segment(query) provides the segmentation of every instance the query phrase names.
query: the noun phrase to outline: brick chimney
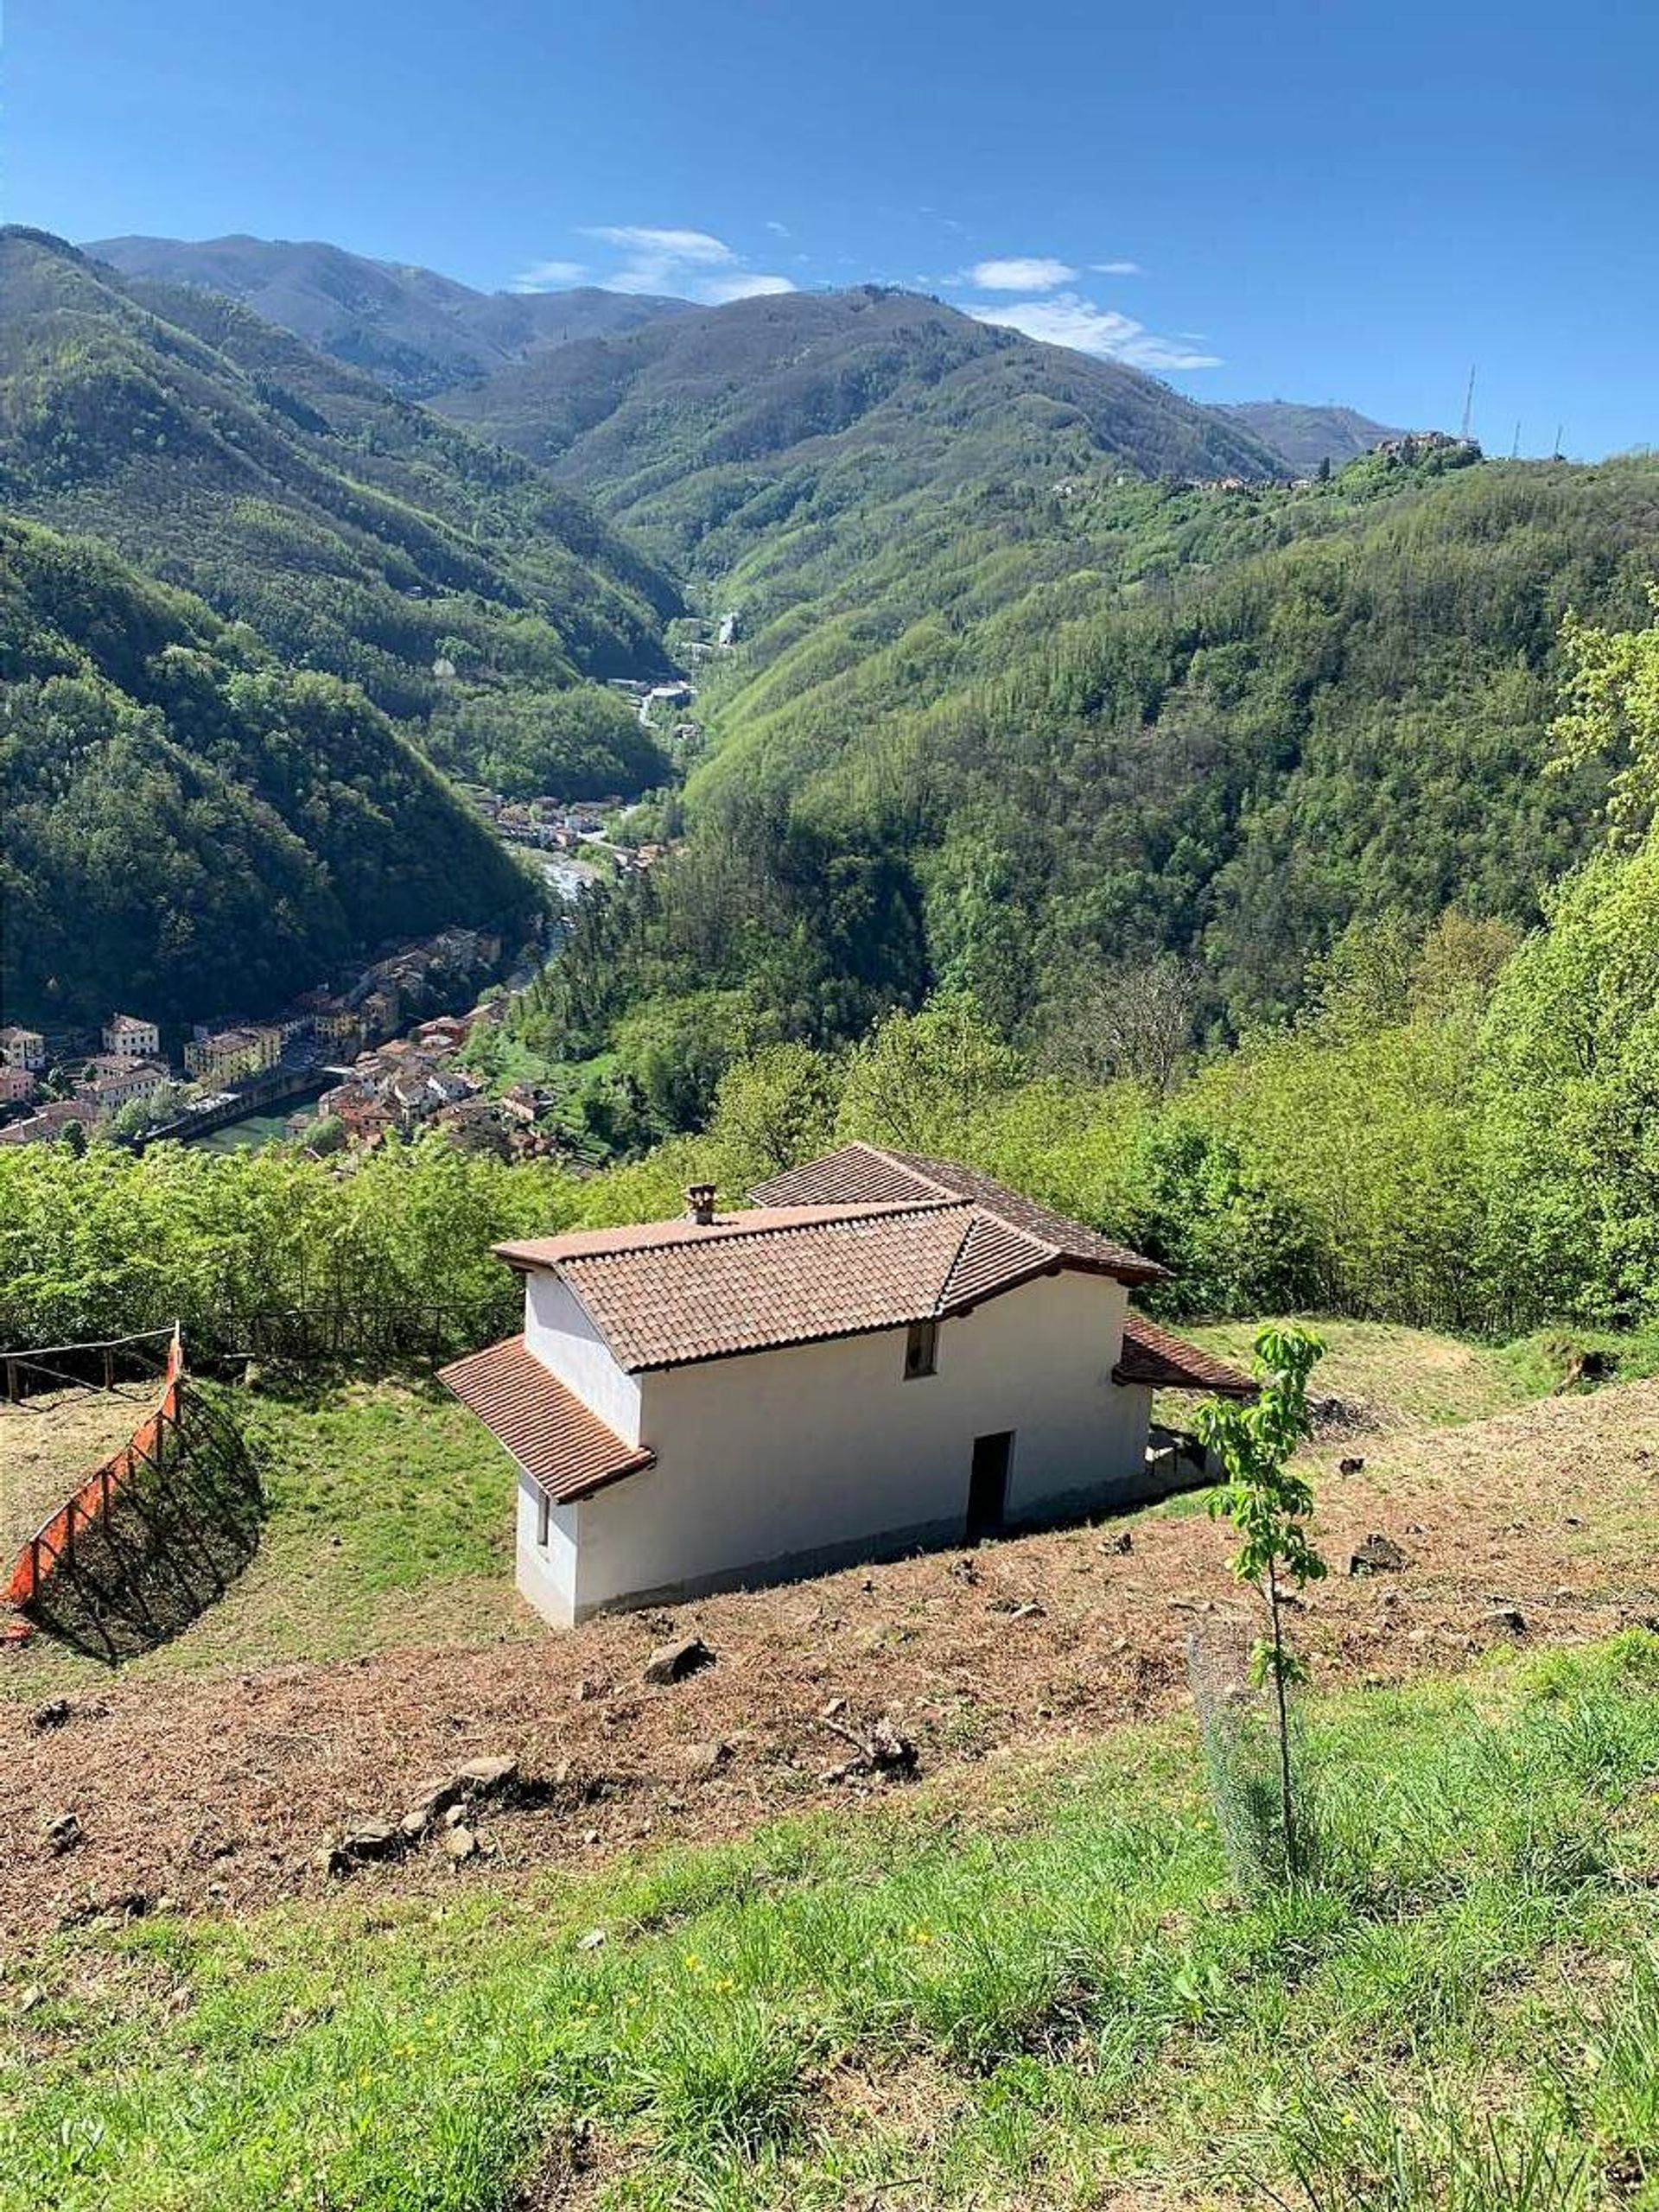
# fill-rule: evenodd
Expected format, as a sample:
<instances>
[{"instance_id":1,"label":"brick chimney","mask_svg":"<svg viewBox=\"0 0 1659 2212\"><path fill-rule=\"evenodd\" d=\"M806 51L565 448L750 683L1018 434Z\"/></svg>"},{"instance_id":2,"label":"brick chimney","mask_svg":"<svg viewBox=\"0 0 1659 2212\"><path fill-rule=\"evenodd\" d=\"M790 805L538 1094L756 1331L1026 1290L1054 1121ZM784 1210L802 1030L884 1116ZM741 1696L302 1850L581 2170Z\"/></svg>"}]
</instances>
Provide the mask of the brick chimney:
<instances>
[{"instance_id":1,"label":"brick chimney","mask_svg":"<svg viewBox=\"0 0 1659 2212\"><path fill-rule=\"evenodd\" d=\"M699 1183L687 1186L686 1194L689 1218L700 1225L711 1225L715 1220L715 1186L711 1183Z\"/></svg>"}]
</instances>

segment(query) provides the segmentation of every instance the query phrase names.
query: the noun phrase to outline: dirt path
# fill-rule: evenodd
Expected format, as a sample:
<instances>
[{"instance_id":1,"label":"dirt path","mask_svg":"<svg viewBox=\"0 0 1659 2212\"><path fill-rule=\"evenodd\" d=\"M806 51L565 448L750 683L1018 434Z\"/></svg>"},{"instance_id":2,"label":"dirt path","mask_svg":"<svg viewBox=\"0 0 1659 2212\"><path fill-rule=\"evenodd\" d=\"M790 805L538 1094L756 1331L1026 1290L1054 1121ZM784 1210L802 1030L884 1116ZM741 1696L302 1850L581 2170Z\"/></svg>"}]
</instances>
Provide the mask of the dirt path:
<instances>
[{"instance_id":1,"label":"dirt path","mask_svg":"<svg viewBox=\"0 0 1659 2212\"><path fill-rule=\"evenodd\" d=\"M844 1721L890 1715L934 1774L1019 1748L1097 1736L1116 1722L1170 1711L1185 1697L1183 1641L1196 1618L1242 1609L1226 1568L1228 1535L1198 1511L1137 1519L1129 1553L1118 1551L1121 1523L1052 1533L590 1624L575 1632L478 1649L410 1649L338 1665L133 1687L79 1698L58 1726L0 1707L0 1929L13 1937L123 1904L233 1911L332 1885L316 1857L328 1834L365 1817L397 1821L424 1780L476 1755L513 1754L539 1800L482 1817L483 1854L458 1874L432 1843L353 1881L419 1886L597 1857L645 1839L710 1839L779 1814L845 1800L864 1786L823 1778L849 1753L820 1717L839 1698ZM1483 1424L1378 1442L1363 1474L1338 1478L1329 1453L1319 1535L1337 1572L1312 1595L1298 1637L1319 1681L1388 1681L1456 1668L1492 1642L1569 1643L1659 1614L1659 1381L1531 1407ZM696 1631L717 1662L671 1688L646 1688L640 1674L652 1645ZM1392 1536L1413 1562L1401 1573L1353 1580L1340 1572L1356 1541L1374 1529ZM81 1840L55 1853L45 1828L73 1809ZM1492 1618L1497 1605L1519 1609L1520 1632Z\"/></svg>"}]
</instances>

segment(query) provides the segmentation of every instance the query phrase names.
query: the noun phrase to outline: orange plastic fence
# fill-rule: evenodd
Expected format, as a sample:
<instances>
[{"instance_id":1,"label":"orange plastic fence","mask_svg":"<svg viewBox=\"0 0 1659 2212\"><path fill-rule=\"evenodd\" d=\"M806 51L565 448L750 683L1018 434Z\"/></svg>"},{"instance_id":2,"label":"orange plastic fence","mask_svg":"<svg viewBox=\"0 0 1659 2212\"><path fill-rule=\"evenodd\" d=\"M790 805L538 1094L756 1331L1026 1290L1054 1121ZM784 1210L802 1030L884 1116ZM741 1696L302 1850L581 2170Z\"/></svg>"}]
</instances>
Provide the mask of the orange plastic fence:
<instances>
[{"instance_id":1,"label":"orange plastic fence","mask_svg":"<svg viewBox=\"0 0 1659 2212\"><path fill-rule=\"evenodd\" d=\"M75 1530L106 1515L116 1491L147 1459L155 1460L165 1423L178 1421L184 1364L181 1337L175 1328L169 1348L162 1391L155 1409L126 1443L84 1479L72 1497L23 1544L13 1565L4 1595L12 1607L26 1606L54 1575L62 1559L73 1557Z\"/></svg>"}]
</instances>

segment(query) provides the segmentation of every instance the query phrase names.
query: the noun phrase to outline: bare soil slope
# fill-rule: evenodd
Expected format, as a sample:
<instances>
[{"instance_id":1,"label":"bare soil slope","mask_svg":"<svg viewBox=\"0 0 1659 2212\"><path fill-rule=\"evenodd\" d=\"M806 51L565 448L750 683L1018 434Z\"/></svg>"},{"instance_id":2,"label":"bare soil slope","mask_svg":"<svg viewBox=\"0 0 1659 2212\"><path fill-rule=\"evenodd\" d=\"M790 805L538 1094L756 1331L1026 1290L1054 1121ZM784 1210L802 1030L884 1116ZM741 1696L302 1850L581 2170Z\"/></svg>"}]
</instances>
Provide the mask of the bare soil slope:
<instances>
[{"instance_id":1,"label":"bare soil slope","mask_svg":"<svg viewBox=\"0 0 1659 2212\"><path fill-rule=\"evenodd\" d=\"M0 1862L0 1926L16 1934L103 1910L141 1910L168 1898L182 1907L235 1911L328 1883L317 1855L330 1836L365 1818L397 1821L427 1779L477 1755L512 1754L530 1786L524 1801L482 1816L480 1859L495 1874L659 1839L709 1837L880 1785L825 1778L849 1753L828 1721L858 1726L887 1714L934 1774L1175 1708L1184 1698L1184 1638L1197 1619L1244 1605L1227 1571L1228 1536L1191 1500L1122 1521L931 1555L477 1649L423 1649L192 1681L120 1683L54 1711L0 1710L0 1828L15 1844ZM1320 1681L1380 1682L1456 1667L1493 1643L1571 1642L1659 1614L1659 1381L1531 1405L1476 1425L1369 1440L1362 1473L1336 1473L1353 1440L1320 1452L1320 1539L1335 1571L1312 1596L1299 1637ZM352 1877L366 1888L467 1878L430 1842ZM715 1662L671 1687L646 1687L641 1670L653 1644L697 1632ZM1373 1530L1390 1535L1411 1562L1400 1572L1361 1580L1343 1573L1352 1548ZM56 1851L48 1825L72 1810L80 1838Z\"/></svg>"}]
</instances>

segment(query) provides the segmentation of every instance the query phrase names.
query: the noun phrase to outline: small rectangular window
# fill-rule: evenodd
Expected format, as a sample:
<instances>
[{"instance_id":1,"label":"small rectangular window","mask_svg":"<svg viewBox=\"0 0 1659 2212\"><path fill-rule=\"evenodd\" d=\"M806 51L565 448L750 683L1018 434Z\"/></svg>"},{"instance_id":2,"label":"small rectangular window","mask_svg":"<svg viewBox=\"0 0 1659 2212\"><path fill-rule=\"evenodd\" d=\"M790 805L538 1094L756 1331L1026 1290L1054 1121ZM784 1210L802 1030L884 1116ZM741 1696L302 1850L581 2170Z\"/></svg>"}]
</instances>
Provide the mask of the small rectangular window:
<instances>
[{"instance_id":1,"label":"small rectangular window","mask_svg":"<svg viewBox=\"0 0 1659 2212\"><path fill-rule=\"evenodd\" d=\"M905 1365L905 1379L913 1379L933 1375L937 1370L938 1324L932 1319L910 1324L907 1334Z\"/></svg>"},{"instance_id":2,"label":"small rectangular window","mask_svg":"<svg viewBox=\"0 0 1659 2212\"><path fill-rule=\"evenodd\" d=\"M549 1547L550 1530L550 1502L545 1492L537 1490L537 1545L545 1550Z\"/></svg>"}]
</instances>

